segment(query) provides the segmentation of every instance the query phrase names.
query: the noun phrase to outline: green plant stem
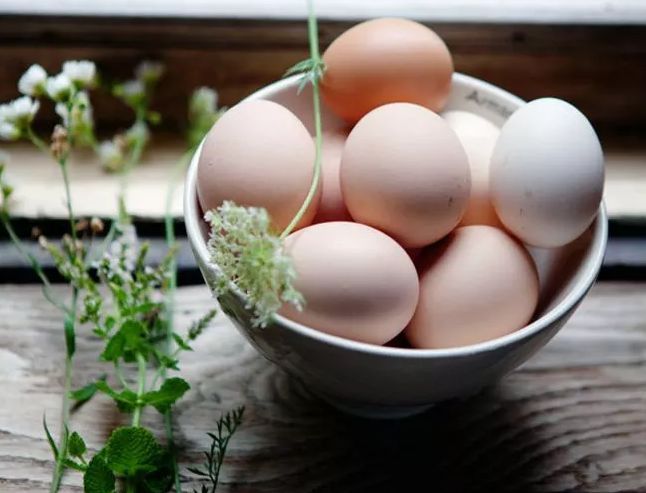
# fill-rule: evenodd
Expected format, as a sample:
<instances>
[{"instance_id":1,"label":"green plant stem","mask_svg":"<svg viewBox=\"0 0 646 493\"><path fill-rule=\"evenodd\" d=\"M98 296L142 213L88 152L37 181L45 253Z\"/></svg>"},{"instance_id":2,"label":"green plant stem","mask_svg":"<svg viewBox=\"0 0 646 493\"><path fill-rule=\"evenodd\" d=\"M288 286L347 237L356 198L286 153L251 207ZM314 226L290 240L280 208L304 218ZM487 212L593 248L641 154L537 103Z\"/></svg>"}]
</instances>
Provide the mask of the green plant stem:
<instances>
[{"instance_id":1,"label":"green plant stem","mask_svg":"<svg viewBox=\"0 0 646 493\"><path fill-rule=\"evenodd\" d=\"M22 242L16 233L7 214L4 212L0 212L0 219L14 246L23 257L29 262L31 267L42 282L42 290L45 298L53 305L65 313L69 313L69 308L63 304L60 300L55 297L53 293L51 284L38 260L29 252L25 248Z\"/></svg>"},{"instance_id":2,"label":"green plant stem","mask_svg":"<svg viewBox=\"0 0 646 493\"><path fill-rule=\"evenodd\" d=\"M172 173L166 196L164 221L165 225L165 239L169 249L175 248L176 242L174 224L174 219L171 213L172 202L178 178L186 167L195 149L190 147L181 157ZM174 256L169 263L169 283L167 291L165 307L166 315L166 336L164 346L164 352L170 356L173 341L175 302L175 293L177 285L177 264ZM174 485L176 493L181 493L181 486L179 478L179 469L175 452L174 435L172 421L172 408L164 412L164 429L171 455L171 460L173 469ZM155 379L159 376L166 378L166 367L161 367L159 372Z\"/></svg>"},{"instance_id":3,"label":"green plant stem","mask_svg":"<svg viewBox=\"0 0 646 493\"><path fill-rule=\"evenodd\" d=\"M125 194L127 190L128 178L132 170L140 160L145 146L145 142L144 139L138 139L135 143L133 147L128 160L120 173L121 174L120 195L120 200L125 203ZM144 110L143 115L138 111L134 125L145 124L145 112Z\"/></svg>"},{"instance_id":4,"label":"green plant stem","mask_svg":"<svg viewBox=\"0 0 646 493\"><path fill-rule=\"evenodd\" d=\"M31 126L27 126L26 131L26 135L29 140L40 150L46 154L51 156L51 150L47 144L34 132Z\"/></svg>"},{"instance_id":5,"label":"green plant stem","mask_svg":"<svg viewBox=\"0 0 646 493\"><path fill-rule=\"evenodd\" d=\"M66 155L57 160L60 167L65 189L66 201L66 206L68 211L68 215L70 227L70 233L72 237L76 242L77 238L76 225L76 220L72 206L71 192L70 185L68 167L68 156Z\"/></svg>"},{"instance_id":6,"label":"green plant stem","mask_svg":"<svg viewBox=\"0 0 646 493\"><path fill-rule=\"evenodd\" d=\"M315 130L315 158L314 169L311 186L305 199L299 210L288 226L284 230L279 237L283 239L289 235L300 221L310 205L316 194L318 189L321 171L322 124L320 104L319 84L318 77L312 78L312 86L313 106ZM318 34L317 21L313 11L313 1L308 2L309 7L308 26L308 33L311 56L312 60L316 63L321 63L318 40Z\"/></svg>"},{"instance_id":7,"label":"green plant stem","mask_svg":"<svg viewBox=\"0 0 646 493\"><path fill-rule=\"evenodd\" d=\"M73 362L71 357L66 356L65 361L65 370L63 396L61 415L61 428L58 448L59 452L54 469L50 491L52 493L56 493L60 489L60 485L65 468L64 460L68 454L68 433L67 433L71 404L69 396L72 385L72 376Z\"/></svg>"},{"instance_id":8,"label":"green plant stem","mask_svg":"<svg viewBox=\"0 0 646 493\"><path fill-rule=\"evenodd\" d=\"M138 370L137 385L137 404L134 409L132 420L132 426L136 427L140 426L141 416L143 405L138 404L145 392L146 374L147 367L145 358L141 353L137 353L136 356Z\"/></svg>"}]
</instances>

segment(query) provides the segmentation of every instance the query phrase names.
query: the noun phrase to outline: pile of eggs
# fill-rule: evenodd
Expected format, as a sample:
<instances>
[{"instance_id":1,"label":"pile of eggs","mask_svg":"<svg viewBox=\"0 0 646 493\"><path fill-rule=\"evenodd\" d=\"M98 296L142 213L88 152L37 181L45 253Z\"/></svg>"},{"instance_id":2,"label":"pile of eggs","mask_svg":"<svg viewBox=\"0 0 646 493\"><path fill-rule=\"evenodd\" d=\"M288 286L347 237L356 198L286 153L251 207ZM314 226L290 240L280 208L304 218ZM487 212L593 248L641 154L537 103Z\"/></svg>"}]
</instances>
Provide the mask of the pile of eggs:
<instances>
[{"instance_id":1,"label":"pile of eggs","mask_svg":"<svg viewBox=\"0 0 646 493\"><path fill-rule=\"evenodd\" d=\"M402 333L413 348L442 348L469 345L509 334L530 322L538 304L539 282L536 266L525 245L554 249L572 242L588 228L596 216L602 196L604 178L603 153L594 130L583 114L566 102L552 98L538 99L523 106L500 128L480 116L462 111L442 112L450 92L454 61L445 44L433 31L422 25L405 19L377 19L359 24L339 36L322 55L327 68L321 82L322 99L328 108L347 123L347 132L327 132L323 134L322 176L317 197L285 244L297 274L295 285L307 302L302 312L284 305L281 315L325 333L373 344L386 344ZM310 188L315 158L315 142L301 121L288 109L271 101L253 100L234 106L216 123L204 141L198 167L198 197L203 211L218 207L226 199L241 205L266 207L278 232L295 216Z\"/></svg>"}]
</instances>

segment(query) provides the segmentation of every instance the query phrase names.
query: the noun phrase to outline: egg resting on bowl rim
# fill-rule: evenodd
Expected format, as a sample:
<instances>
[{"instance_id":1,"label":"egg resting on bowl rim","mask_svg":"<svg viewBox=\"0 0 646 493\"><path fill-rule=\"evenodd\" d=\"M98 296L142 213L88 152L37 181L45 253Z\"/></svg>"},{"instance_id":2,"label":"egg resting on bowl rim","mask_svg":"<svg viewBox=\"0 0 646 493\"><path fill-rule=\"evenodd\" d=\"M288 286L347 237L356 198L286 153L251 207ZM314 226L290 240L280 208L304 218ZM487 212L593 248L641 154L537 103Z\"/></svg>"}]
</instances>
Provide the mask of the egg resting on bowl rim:
<instances>
[{"instance_id":1,"label":"egg resting on bowl rim","mask_svg":"<svg viewBox=\"0 0 646 493\"><path fill-rule=\"evenodd\" d=\"M265 207L271 217L273 229L280 230L285 228L296 214L306 197L312 181L315 150L311 137L302 122L288 109L274 102L262 100L254 100L240 103L228 110L215 124L205 138L198 165L197 186L198 199L203 211L215 209L228 199L239 205ZM321 190L307 210L297 227L303 227L311 222L317 210Z\"/></svg>"},{"instance_id":2,"label":"egg resting on bowl rim","mask_svg":"<svg viewBox=\"0 0 646 493\"><path fill-rule=\"evenodd\" d=\"M327 105L337 114L350 123L354 123L376 107L392 102L408 102L422 105L436 112L441 110L448 98L453 70L453 62L447 47L439 36L422 24L409 20L397 18L382 18L367 21L350 28L333 41L323 55L326 70L321 83L322 96Z\"/></svg>"},{"instance_id":3,"label":"egg resting on bowl rim","mask_svg":"<svg viewBox=\"0 0 646 493\"><path fill-rule=\"evenodd\" d=\"M339 221L316 224L302 229L288 236L285 241L286 252L290 255L296 272L295 287L304 297L305 305L302 312L289 305L284 305L280 313L290 319L318 330L347 339L380 345L390 340L403 330L415 311L419 290L417 272L407 253L390 237L371 227L356 223Z\"/></svg>"},{"instance_id":4,"label":"egg resting on bowl rim","mask_svg":"<svg viewBox=\"0 0 646 493\"><path fill-rule=\"evenodd\" d=\"M353 219L381 230L393 237L405 248L421 247L437 241L449 233L460 221L468 204L470 185L470 170L467 156L456 134L439 115L423 107L408 103L392 103L373 110L358 122L349 135L344 148L341 163L341 188L346 205Z\"/></svg>"}]
</instances>

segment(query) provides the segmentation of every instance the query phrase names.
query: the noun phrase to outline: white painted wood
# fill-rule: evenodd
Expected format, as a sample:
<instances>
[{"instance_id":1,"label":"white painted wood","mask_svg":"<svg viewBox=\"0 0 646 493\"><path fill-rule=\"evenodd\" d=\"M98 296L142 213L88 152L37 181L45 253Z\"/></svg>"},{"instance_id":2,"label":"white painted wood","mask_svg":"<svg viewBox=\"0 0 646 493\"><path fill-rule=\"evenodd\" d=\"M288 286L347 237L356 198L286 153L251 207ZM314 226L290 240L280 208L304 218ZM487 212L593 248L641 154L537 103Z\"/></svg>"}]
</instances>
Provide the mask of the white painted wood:
<instances>
[{"instance_id":1,"label":"white painted wood","mask_svg":"<svg viewBox=\"0 0 646 493\"><path fill-rule=\"evenodd\" d=\"M63 187L59 169L50 159L26 145L19 144L4 148L10 152L11 160L7 170L7 178L15 188L15 197L12 206L12 215L30 218L66 218ZM134 170L130 180L127 202L132 215L152 219L163 217L166 193L172 172L183 151L179 144L162 140L153 144L139 167ZM646 218L646 151L625 152L611 151L607 155L605 199L610 218ZM76 157L71 167L72 193L77 215L111 217L116 212L116 198L120 184L118 177L102 171L94 158L81 156ZM172 205L172 213L176 218L182 215L182 183L177 184Z\"/></svg>"},{"instance_id":2,"label":"white painted wood","mask_svg":"<svg viewBox=\"0 0 646 493\"><path fill-rule=\"evenodd\" d=\"M444 22L492 22L525 23L642 24L646 21L646 3L641 0L353 0L320 0L315 4L319 18L332 20L359 19L384 16L398 16ZM181 2L170 0L97 0L90 2L82 0L32 0L26 3L15 0L0 0L0 13L51 15L143 16L218 18L300 19L305 18L306 0L188 0Z\"/></svg>"}]
</instances>

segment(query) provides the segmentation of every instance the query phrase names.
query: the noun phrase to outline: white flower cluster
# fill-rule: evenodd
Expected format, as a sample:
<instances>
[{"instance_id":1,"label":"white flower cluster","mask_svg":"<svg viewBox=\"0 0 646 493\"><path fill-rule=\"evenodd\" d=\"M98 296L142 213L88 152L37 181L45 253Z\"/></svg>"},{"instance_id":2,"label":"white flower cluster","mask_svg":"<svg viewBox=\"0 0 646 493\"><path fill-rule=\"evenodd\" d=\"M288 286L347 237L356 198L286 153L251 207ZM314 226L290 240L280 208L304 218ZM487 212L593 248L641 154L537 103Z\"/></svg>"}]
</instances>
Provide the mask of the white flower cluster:
<instances>
[{"instance_id":1,"label":"white flower cluster","mask_svg":"<svg viewBox=\"0 0 646 493\"><path fill-rule=\"evenodd\" d=\"M4 140L17 140L31 123L40 107L40 103L28 96L24 96L4 104L0 104L0 138Z\"/></svg>"},{"instance_id":2,"label":"white flower cluster","mask_svg":"<svg viewBox=\"0 0 646 493\"><path fill-rule=\"evenodd\" d=\"M37 97L44 94L46 82L48 77L47 73L43 67L37 64L32 64L20 78L18 82L18 88L19 92L27 96Z\"/></svg>"},{"instance_id":3,"label":"white flower cluster","mask_svg":"<svg viewBox=\"0 0 646 493\"><path fill-rule=\"evenodd\" d=\"M131 224L120 224L118 227L118 236L110 245L107 252L104 254L103 261L99 266L102 270L103 274L109 279L117 278L124 280L131 280L133 271L135 270L137 258L139 253L139 242L135 227Z\"/></svg>"},{"instance_id":4,"label":"white flower cluster","mask_svg":"<svg viewBox=\"0 0 646 493\"><path fill-rule=\"evenodd\" d=\"M189 112L194 114L207 113L212 113L216 112L219 98L218 94L214 89L207 87L200 87L194 91L189 102Z\"/></svg>"},{"instance_id":5,"label":"white flower cluster","mask_svg":"<svg viewBox=\"0 0 646 493\"><path fill-rule=\"evenodd\" d=\"M96 80L96 67L93 61L81 60L79 61L70 61L64 62L61 73L47 78L45 85L45 91L50 98L57 102L66 102L78 91L94 87ZM24 85L28 88L28 83ZM33 65L28 71L32 69Z\"/></svg>"}]
</instances>

